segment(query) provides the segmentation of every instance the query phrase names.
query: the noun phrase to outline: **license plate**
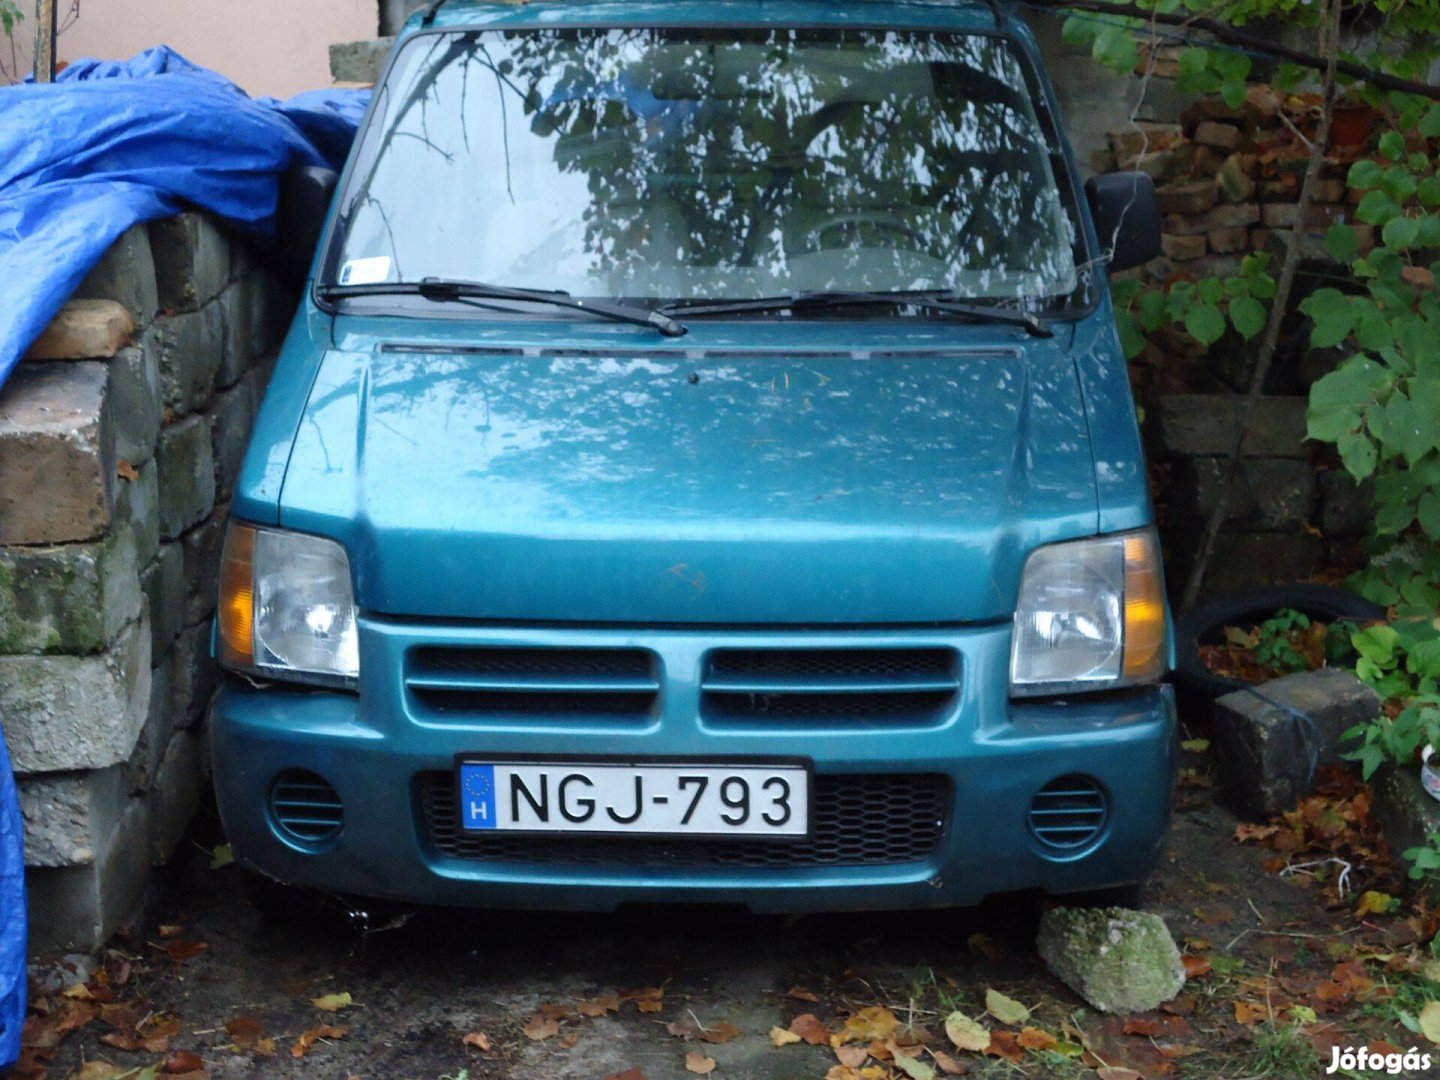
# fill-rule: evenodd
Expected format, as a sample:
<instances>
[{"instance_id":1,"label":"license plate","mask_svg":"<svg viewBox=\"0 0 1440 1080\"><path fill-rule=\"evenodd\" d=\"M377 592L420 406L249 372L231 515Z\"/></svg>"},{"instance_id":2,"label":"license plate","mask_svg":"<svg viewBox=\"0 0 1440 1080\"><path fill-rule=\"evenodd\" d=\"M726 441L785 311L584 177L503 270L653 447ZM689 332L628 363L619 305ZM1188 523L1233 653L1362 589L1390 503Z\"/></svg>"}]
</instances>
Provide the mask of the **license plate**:
<instances>
[{"instance_id":1,"label":"license plate","mask_svg":"<svg viewBox=\"0 0 1440 1080\"><path fill-rule=\"evenodd\" d=\"M794 764L697 765L554 762L497 762L465 761L458 764L461 825L467 831L563 832L643 835L803 837L808 834L809 776L806 766Z\"/></svg>"}]
</instances>

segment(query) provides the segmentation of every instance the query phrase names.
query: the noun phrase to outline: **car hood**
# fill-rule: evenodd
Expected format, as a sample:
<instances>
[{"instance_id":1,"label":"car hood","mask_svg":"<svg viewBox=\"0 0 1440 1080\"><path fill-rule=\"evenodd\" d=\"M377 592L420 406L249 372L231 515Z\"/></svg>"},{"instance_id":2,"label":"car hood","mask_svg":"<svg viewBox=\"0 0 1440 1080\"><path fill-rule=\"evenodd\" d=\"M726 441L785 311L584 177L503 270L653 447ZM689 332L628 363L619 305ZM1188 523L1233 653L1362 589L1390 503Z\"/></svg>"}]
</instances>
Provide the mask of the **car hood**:
<instances>
[{"instance_id":1,"label":"car hood","mask_svg":"<svg viewBox=\"0 0 1440 1080\"><path fill-rule=\"evenodd\" d=\"M395 333L342 334L319 365L285 474L280 515L284 526L334 536L350 550L361 608L382 615L484 620L699 624L787 624L969 622L1009 618L1025 554L1041 543L1097 531L1095 470L1079 382L1062 337L1030 340L1010 328L963 328L963 335L889 334L870 347L851 333L844 349L817 349L802 326L771 322L746 333L707 326L672 346L652 347L630 327L599 327L581 343L513 329L484 341L396 340Z\"/></svg>"}]
</instances>

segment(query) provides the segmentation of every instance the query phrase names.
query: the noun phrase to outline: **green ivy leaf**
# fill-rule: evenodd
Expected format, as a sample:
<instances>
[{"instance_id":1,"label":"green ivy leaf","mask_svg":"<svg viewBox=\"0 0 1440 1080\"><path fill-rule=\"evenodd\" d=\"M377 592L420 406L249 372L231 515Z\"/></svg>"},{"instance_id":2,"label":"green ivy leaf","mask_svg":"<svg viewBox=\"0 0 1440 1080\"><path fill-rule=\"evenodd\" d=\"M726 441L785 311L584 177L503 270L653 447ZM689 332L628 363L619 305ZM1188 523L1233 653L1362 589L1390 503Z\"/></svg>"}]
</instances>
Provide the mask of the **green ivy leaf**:
<instances>
[{"instance_id":1,"label":"green ivy leaf","mask_svg":"<svg viewBox=\"0 0 1440 1080\"><path fill-rule=\"evenodd\" d=\"M1189 308L1185 313L1183 322L1186 330L1201 343L1208 346L1218 341L1225 331L1225 319L1217 306L1209 303L1201 303Z\"/></svg>"},{"instance_id":2,"label":"green ivy leaf","mask_svg":"<svg viewBox=\"0 0 1440 1080\"><path fill-rule=\"evenodd\" d=\"M1245 340L1249 340L1259 334L1265 325L1267 316L1264 306L1252 297L1242 296L1232 300L1229 306L1229 314L1232 323Z\"/></svg>"},{"instance_id":3,"label":"green ivy leaf","mask_svg":"<svg viewBox=\"0 0 1440 1080\"><path fill-rule=\"evenodd\" d=\"M1356 207L1355 216L1366 224L1376 225L1395 217L1401 212L1401 207L1388 195L1376 189L1368 192Z\"/></svg>"},{"instance_id":4,"label":"green ivy leaf","mask_svg":"<svg viewBox=\"0 0 1440 1080\"><path fill-rule=\"evenodd\" d=\"M1369 437L1362 432L1346 432L1335 441L1343 463L1348 472L1358 480L1362 480L1373 473L1378 462L1378 449Z\"/></svg>"},{"instance_id":5,"label":"green ivy leaf","mask_svg":"<svg viewBox=\"0 0 1440 1080\"><path fill-rule=\"evenodd\" d=\"M1331 226L1326 235L1327 250L1336 261L1345 264L1353 263L1359 252L1359 236L1352 227L1344 224L1336 224Z\"/></svg>"},{"instance_id":6,"label":"green ivy leaf","mask_svg":"<svg viewBox=\"0 0 1440 1080\"><path fill-rule=\"evenodd\" d=\"M1421 527L1431 539L1440 541L1440 495L1432 491L1421 496L1418 504L1416 516ZM1440 677L1440 670L1430 673ZM1440 647L1439 641L1436 646Z\"/></svg>"},{"instance_id":7,"label":"green ivy leaf","mask_svg":"<svg viewBox=\"0 0 1440 1080\"><path fill-rule=\"evenodd\" d=\"M1371 188L1377 185L1383 173L1383 169L1376 161L1369 159L1357 160L1351 167L1347 179L1347 186L1362 190Z\"/></svg>"},{"instance_id":8,"label":"green ivy leaf","mask_svg":"<svg viewBox=\"0 0 1440 1080\"><path fill-rule=\"evenodd\" d=\"M1394 217L1386 223L1382 231L1382 239L1388 247L1403 250L1415 244L1419 235L1419 224L1415 219L1404 217Z\"/></svg>"},{"instance_id":9,"label":"green ivy leaf","mask_svg":"<svg viewBox=\"0 0 1440 1080\"><path fill-rule=\"evenodd\" d=\"M1420 181L1417 187L1417 196L1422 205L1429 207L1435 207L1440 206L1440 178L1432 176Z\"/></svg>"},{"instance_id":10,"label":"green ivy leaf","mask_svg":"<svg viewBox=\"0 0 1440 1080\"><path fill-rule=\"evenodd\" d=\"M1148 333L1156 331L1165 323L1167 314L1165 295L1158 291L1150 291L1141 295L1137 305L1138 320L1143 330Z\"/></svg>"},{"instance_id":11,"label":"green ivy leaf","mask_svg":"<svg viewBox=\"0 0 1440 1080\"><path fill-rule=\"evenodd\" d=\"M1311 336L1311 345L1315 348L1327 348L1338 344L1346 339L1352 330L1355 319L1355 309L1348 299L1337 294L1335 300L1327 304L1307 306L1307 311L1315 321Z\"/></svg>"},{"instance_id":12,"label":"green ivy leaf","mask_svg":"<svg viewBox=\"0 0 1440 1080\"><path fill-rule=\"evenodd\" d=\"M1405 156L1405 138L1397 131L1392 130L1386 132L1379 141L1379 149L1382 155L1392 161L1398 161Z\"/></svg>"},{"instance_id":13,"label":"green ivy leaf","mask_svg":"<svg viewBox=\"0 0 1440 1080\"><path fill-rule=\"evenodd\" d=\"M1440 102L1431 104L1416 126L1417 132L1423 137L1429 139L1440 137Z\"/></svg>"},{"instance_id":14,"label":"green ivy leaf","mask_svg":"<svg viewBox=\"0 0 1440 1080\"><path fill-rule=\"evenodd\" d=\"M1111 26L1102 30L1096 35L1092 49L1092 55L1097 62L1123 73L1133 71L1139 60L1137 44L1126 28Z\"/></svg>"},{"instance_id":15,"label":"green ivy leaf","mask_svg":"<svg viewBox=\"0 0 1440 1080\"><path fill-rule=\"evenodd\" d=\"M1222 99L1231 109L1239 109L1246 103L1248 84L1242 79L1223 81L1220 92Z\"/></svg>"},{"instance_id":16,"label":"green ivy leaf","mask_svg":"<svg viewBox=\"0 0 1440 1080\"><path fill-rule=\"evenodd\" d=\"M1123 351L1127 359L1133 359L1143 352L1146 344L1146 340L1132 313L1127 311L1117 312L1116 320Z\"/></svg>"},{"instance_id":17,"label":"green ivy leaf","mask_svg":"<svg viewBox=\"0 0 1440 1080\"><path fill-rule=\"evenodd\" d=\"M1360 655L1383 669L1392 668L1396 662L1396 647L1399 641L1399 634L1395 629L1387 625L1376 625L1351 635L1351 643Z\"/></svg>"}]
</instances>

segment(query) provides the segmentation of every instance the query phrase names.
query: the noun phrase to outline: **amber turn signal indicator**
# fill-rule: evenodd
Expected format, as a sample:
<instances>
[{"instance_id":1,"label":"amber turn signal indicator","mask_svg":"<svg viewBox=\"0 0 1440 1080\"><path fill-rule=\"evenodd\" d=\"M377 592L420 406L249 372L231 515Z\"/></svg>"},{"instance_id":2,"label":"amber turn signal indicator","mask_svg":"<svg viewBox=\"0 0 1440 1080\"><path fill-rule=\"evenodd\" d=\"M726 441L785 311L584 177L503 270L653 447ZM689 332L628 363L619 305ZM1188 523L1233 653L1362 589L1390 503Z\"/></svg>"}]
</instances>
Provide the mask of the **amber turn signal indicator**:
<instances>
[{"instance_id":1,"label":"amber turn signal indicator","mask_svg":"<svg viewBox=\"0 0 1440 1080\"><path fill-rule=\"evenodd\" d=\"M218 613L220 656L222 664L235 667L248 667L254 665L254 596L253 563L256 531L248 526L232 522L227 533L222 559Z\"/></svg>"},{"instance_id":2,"label":"amber turn signal indicator","mask_svg":"<svg viewBox=\"0 0 1440 1080\"><path fill-rule=\"evenodd\" d=\"M1124 614L1125 636L1123 675L1128 680L1159 679L1164 673L1166 660L1167 620L1158 545L1153 530L1126 536L1124 543L1125 581Z\"/></svg>"}]
</instances>

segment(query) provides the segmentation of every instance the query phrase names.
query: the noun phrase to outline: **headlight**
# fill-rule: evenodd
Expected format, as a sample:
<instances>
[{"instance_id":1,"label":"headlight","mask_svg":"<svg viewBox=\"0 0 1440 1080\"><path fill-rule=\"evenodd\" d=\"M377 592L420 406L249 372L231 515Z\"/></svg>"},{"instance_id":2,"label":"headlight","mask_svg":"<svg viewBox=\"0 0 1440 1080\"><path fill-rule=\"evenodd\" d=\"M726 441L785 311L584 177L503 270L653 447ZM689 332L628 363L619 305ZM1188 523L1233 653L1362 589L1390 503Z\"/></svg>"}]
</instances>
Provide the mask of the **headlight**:
<instances>
[{"instance_id":1,"label":"headlight","mask_svg":"<svg viewBox=\"0 0 1440 1080\"><path fill-rule=\"evenodd\" d=\"M1153 529L1051 545L1034 550L1025 566L1015 618L1011 660L1011 695L1034 696L1113 688L1156 681L1165 673L1167 625L1158 542Z\"/></svg>"},{"instance_id":2,"label":"headlight","mask_svg":"<svg viewBox=\"0 0 1440 1080\"><path fill-rule=\"evenodd\" d=\"M358 629L348 557L340 544L319 537L232 523L227 534L222 561L218 621L221 664L229 668L265 677L352 687L358 682Z\"/></svg>"}]
</instances>

